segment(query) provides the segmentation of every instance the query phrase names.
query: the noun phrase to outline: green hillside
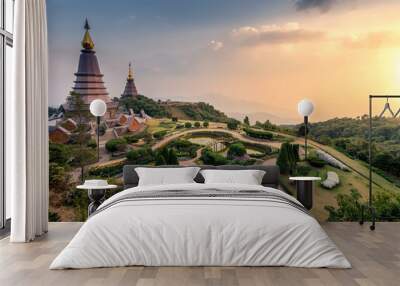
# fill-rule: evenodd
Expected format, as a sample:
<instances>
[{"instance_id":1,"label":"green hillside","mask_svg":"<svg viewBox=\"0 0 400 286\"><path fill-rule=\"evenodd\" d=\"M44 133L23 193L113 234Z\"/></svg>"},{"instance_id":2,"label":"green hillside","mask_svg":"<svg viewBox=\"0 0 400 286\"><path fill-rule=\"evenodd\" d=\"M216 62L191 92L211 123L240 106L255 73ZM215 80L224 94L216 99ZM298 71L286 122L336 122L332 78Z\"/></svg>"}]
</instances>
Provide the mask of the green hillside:
<instances>
[{"instance_id":1,"label":"green hillside","mask_svg":"<svg viewBox=\"0 0 400 286\"><path fill-rule=\"evenodd\" d=\"M310 134L313 139L323 144L330 146L352 158L367 163L368 161L368 134L369 120L367 116L355 118L337 118L325 121L311 124L310 129ZM373 118L372 139L373 142L372 147L372 163L375 171L400 187L400 119Z\"/></svg>"},{"instance_id":2,"label":"green hillside","mask_svg":"<svg viewBox=\"0 0 400 286\"><path fill-rule=\"evenodd\" d=\"M229 119L224 113L216 109L210 104L202 102L195 103L185 102L168 102L161 105L174 117L179 118L177 119L188 120L208 121L217 122L227 122Z\"/></svg>"}]
</instances>

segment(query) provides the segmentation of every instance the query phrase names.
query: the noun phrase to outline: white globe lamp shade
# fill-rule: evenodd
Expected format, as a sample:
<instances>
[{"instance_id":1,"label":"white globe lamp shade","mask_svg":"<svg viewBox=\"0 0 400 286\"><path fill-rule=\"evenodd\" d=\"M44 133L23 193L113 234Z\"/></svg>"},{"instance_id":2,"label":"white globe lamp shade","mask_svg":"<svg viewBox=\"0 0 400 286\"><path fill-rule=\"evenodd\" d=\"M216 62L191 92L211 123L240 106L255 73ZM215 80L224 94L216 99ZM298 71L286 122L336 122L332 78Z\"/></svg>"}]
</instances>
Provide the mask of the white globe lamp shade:
<instances>
[{"instance_id":1,"label":"white globe lamp shade","mask_svg":"<svg viewBox=\"0 0 400 286\"><path fill-rule=\"evenodd\" d=\"M298 105L298 110L299 114L303 116L304 117L311 115L314 109L314 106L312 102L306 99L300 101Z\"/></svg>"},{"instance_id":2,"label":"white globe lamp shade","mask_svg":"<svg viewBox=\"0 0 400 286\"><path fill-rule=\"evenodd\" d=\"M102 100L100 99L94 99L90 104L90 110L91 114L97 117L101 117L102 116L106 113L107 107L106 103Z\"/></svg>"}]
</instances>

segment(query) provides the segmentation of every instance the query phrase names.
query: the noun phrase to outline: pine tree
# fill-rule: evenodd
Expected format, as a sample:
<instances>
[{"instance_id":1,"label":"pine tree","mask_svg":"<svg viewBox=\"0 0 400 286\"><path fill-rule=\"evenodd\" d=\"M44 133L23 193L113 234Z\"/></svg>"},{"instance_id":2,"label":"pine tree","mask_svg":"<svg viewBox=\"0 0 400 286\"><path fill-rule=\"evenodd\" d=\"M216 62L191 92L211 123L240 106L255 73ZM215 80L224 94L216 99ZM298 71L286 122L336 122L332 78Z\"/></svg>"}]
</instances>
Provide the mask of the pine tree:
<instances>
[{"instance_id":1,"label":"pine tree","mask_svg":"<svg viewBox=\"0 0 400 286\"><path fill-rule=\"evenodd\" d=\"M174 148L170 148L168 154L168 164L171 165L179 165L178 159Z\"/></svg>"},{"instance_id":2,"label":"pine tree","mask_svg":"<svg viewBox=\"0 0 400 286\"><path fill-rule=\"evenodd\" d=\"M279 154L277 160L277 164L280 168L281 173L283 174L287 174L291 171L290 160L288 149L290 149L288 147L289 143L283 143L281 146Z\"/></svg>"},{"instance_id":3,"label":"pine tree","mask_svg":"<svg viewBox=\"0 0 400 286\"><path fill-rule=\"evenodd\" d=\"M74 106L74 111L69 113L68 115L74 118L77 122L77 129L74 135L75 140L77 147L73 148L72 149L73 162L81 168L81 181L84 182L84 167L94 161L96 157L95 152L89 147L87 147L87 143L90 138L90 134L88 132L88 127L89 115L88 111L84 107L84 103L81 98L80 94L72 92L68 98L69 103Z\"/></svg>"},{"instance_id":4,"label":"pine tree","mask_svg":"<svg viewBox=\"0 0 400 286\"><path fill-rule=\"evenodd\" d=\"M244 124L250 126L250 123L248 115L247 117L246 115L243 121Z\"/></svg>"},{"instance_id":5,"label":"pine tree","mask_svg":"<svg viewBox=\"0 0 400 286\"><path fill-rule=\"evenodd\" d=\"M162 165L166 165L166 161L163 155L159 152L158 152L155 159L155 165L158 166Z\"/></svg>"}]
</instances>

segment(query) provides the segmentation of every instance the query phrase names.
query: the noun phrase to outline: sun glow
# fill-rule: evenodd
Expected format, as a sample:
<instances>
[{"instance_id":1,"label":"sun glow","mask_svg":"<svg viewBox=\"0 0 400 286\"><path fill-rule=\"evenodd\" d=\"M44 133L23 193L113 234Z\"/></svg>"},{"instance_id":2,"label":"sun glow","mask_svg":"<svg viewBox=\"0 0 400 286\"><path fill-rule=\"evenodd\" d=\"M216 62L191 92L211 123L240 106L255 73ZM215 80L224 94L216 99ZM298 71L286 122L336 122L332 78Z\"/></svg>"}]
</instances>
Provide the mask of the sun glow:
<instances>
[{"instance_id":1,"label":"sun glow","mask_svg":"<svg viewBox=\"0 0 400 286\"><path fill-rule=\"evenodd\" d=\"M400 87L400 52L399 55L395 58L394 67L395 82L396 82L395 84Z\"/></svg>"}]
</instances>

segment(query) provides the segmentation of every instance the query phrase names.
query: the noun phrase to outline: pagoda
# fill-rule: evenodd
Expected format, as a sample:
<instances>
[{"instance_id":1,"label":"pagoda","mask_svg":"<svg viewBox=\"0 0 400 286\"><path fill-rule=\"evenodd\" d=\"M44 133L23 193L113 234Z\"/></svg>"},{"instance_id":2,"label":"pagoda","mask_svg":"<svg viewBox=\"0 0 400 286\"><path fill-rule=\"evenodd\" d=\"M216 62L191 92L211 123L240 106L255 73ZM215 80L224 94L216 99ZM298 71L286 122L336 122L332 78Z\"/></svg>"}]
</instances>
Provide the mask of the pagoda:
<instances>
[{"instance_id":1,"label":"pagoda","mask_svg":"<svg viewBox=\"0 0 400 286\"><path fill-rule=\"evenodd\" d=\"M127 80L123 94L120 96L123 98L134 97L138 96L138 94L136 86L134 80L131 63L129 63L128 74Z\"/></svg>"},{"instance_id":2,"label":"pagoda","mask_svg":"<svg viewBox=\"0 0 400 286\"><path fill-rule=\"evenodd\" d=\"M95 99L101 99L107 104L107 111L105 115L106 119L114 118L118 107L118 103L112 101L103 82L103 75L100 71L98 60L94 48L94 43L89 32L90 28L87 18L84 27L85 31L83 39L81 43L82 48L79 60L78 70L75 74L76 78L71 93L79 94L84 110L89 110L90 103ZM62 107L66 113L76 111L76 104L73 103L72 97L68 97L67 102Z\"/></svg>"}]
</instances>

